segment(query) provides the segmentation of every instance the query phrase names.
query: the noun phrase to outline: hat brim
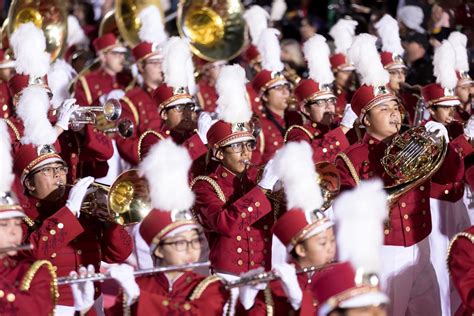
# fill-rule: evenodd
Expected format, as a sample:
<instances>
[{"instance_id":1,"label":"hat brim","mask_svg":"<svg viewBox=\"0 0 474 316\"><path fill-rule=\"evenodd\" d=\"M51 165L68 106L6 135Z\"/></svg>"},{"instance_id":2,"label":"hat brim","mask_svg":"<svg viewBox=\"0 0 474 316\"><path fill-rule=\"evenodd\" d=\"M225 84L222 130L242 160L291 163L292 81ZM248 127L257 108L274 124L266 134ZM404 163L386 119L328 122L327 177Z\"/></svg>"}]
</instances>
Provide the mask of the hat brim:
<instances>
[{"instance_id":1,"label":"hat brim","mask_svg":"<svg viewBox=\"0 0 474 316\"><path fill-rule=\"evenodd\" d=\"M444 101L438 102L433 104L432 106L436 105L447 106L459 106L461 104L459 100L446 100Z\"/></svg>"},{"instance_id":2,"label":"hat brim","mask_svg":"<svg viewBox=\"0 0 474 316\"><path fill-rule=\"evenodd\" d=\"M113 47L107 50L107 51L117 53L125 53L127 52L127 48L123 46L116 46L114 47Z\"/></svg>"},{"instance_id":3,"label":"hat brim","mask_svg":"<svg viewBox=\"0 0 474 316\"><path fill-rule=\"evenodd\" d=\"M50 157L52 158L48 158L40 162L31 169L28 173L24 173L21 178L21 183L23 183L27 176L33 172L46 165L58 162L63 163L61 164L66 164L65 161L58 157Z\"/></svg>"},{"instance_id":4,"label":"hat brim","mask_svg":"<svg viewBox=\"0 0 474 316\"><path fill-rule=\"evenodd\" d=\"M389 303L389 299L387 295L380 291L375 292L371 292L358 295L352 297L340 303L339 303L337 307L346 309L349 308L357 308L371 306L377 306ZM318 312L318 316L325 316L329 314L329 313L335 308L326 303L319 307Z\"/></svg>"},{"instance_id":5,"label":"hat brim","mask_svg":"<svg viewBox=\"0 0 474 316\"><path fill-rule=\"evenodd\" d=\"M9 61L5 61L7 62L0 63L0 69L16 68L15 67L15 61L11 60Z\"/></svg>"},{"instance_id":6,"label":"hat brim","mask_svg":"<svg viewBox=\"0 0 474 316\"><path fill-rule=\"evenodd\" d=\"M0 220L15 218L22 218L26 216L24 212L17 210L10 210L8 211L4 211L0 212Z\"/></svg>"}]
</instances>

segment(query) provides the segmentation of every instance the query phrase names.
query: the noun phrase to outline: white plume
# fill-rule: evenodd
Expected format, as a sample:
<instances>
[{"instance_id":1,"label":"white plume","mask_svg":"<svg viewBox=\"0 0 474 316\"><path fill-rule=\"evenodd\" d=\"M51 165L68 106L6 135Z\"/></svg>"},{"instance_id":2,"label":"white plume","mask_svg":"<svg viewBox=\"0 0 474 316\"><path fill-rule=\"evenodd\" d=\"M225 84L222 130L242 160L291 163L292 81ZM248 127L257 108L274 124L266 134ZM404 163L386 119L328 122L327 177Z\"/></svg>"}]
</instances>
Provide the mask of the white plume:
<instances>
[{"instance_id":1,"label":"white plume","mask_svg":"<svg viewBox=\"0 0 474 316\"><path fill-rule=\"evenodd\" d=\"M20 141L24 144L31 144L35 146L48 144L52 144L56 141L57 137L56 129L51 124L48 118L48 113L50 105L50 102L47 90L39 86L33 85L23 89L18 102L17 111L18 116L20 117L24 124L24 135Z\"/></svg>"},{"instance_id":2,"label":"white plume","mask_svg":"<svg viewBox=\"0 0 474 316\"><path fill-rule=\"evenodd\" d=\"M190 42L186 39L177 37L171 37L165 44L163 48L163 61L162 68L163 66L164 79L167 85L174 88L187 87L189 80L189 74L186 68L189 67L189 61L192 60L192 55L188 43Z\"/></svg>"},{"instance_id":3,"label":"white plume","mask_svg":"<svg viewBox=\"0 0 474 316\"><path fill-rule=\"evenodd\" d=\"M245 12L243 16L248 26L250 34L252 44L257 46L257 43L263 30L268 29L268 22L269 16L268 12L261 7L257 5L253 5L247 10Z\"/></svg>"},{"instance_id":4,"label":"white plume","mask_svg":"<svg viewBox=\"0 0 474 316\"><path fill-rule=\"evenodd\" d=\"M262 56L262 68L274 72L279 72L283 70L284 66L281 60L281 50L278 37L280 33L277 29L272 28L268 28L263 30L258 40L257 47L258 50Z\"/></svg>"},{"instance_id":5,"label":"white plume","mask_svg":"<svg viewBox=\"0 0 474 316\"><path fill-rule=\"evenodd\" d=\"M458 79L455 72L456 58L454 48L448 40L444 40L440 46L436 48L433 59L433 67L434 65L433 73L436 78L436 82L440 84L444 88L449 89L453 89L457 86Z\"/></svg>"},{"instance_id":6,"label":"white plume","mask_svg":"<svg viewBox=\"0 0 474 316\"><path fill-rule=\"evenodd\" d=\"M46 40L42 30L36 27L32 22L28 22L19 26L9 39L16 59L16 66L15 66L17 73L31 76L37 78L42 77L47 74L50 64L50 54L46 52Z\"/></svg>"},{"instance_id":7,"label":"white plume","mask_svg":"<svg viewBox=\"0 0 474 316\"><path fill-rule=\"evenodd\" d=\"M335 46L335 53L340 53L346 55L348 50L351 46L355 36L355 29L358 24L358 22L354 20L344 19L339 19L337 23L330 29L329 35L333 38Z\"/></svg>"},{"instance_id":8,"label":"white plume","mask_svg":"<svg viewBox=\"0 0 474 316\"><path fill-rule=\"evenodd\" d=\"M48 85L52 91L53 95L51 102L54 108L57 109L66 99L70 98L70 94L68 88L71 81L75 78L77 74L70 64L63 59L58 59L52 64L48 74Z\"/></svg>"},{"instance_id":9,"label":"white plume","mask_svg":"<svg viewBox=\"0 0 474 316\"><path fill-rule=\"evenodd\" d=\"M309 73L309 77L316 82L320 84L330 84L334 81L334 77L333 73L331 69L331 64L329 59L330 51L329 47L326 42L324 36L316 34L305 42L303 48L304 55L308 63Z\"/></svg>"},{"instance_id":10,"label":"white plume","mask_svg":"<svg viewBox=\"0 0 474 316\"><path fill-rule=\"evenodd\" d=\"M139 13L139 17L141 24L140 30L138 35L141 41L145 41L151 43L161 43L165 42L168 38L162 19L161 14L158 8L154 5L150 5L144 9Z\"/></svg>"},{"instance_id":11,"label":"white plume","mask_svg":"<svg viewBox=\"0 0 474 316\"><path fill-rule=\"evenodd\" d=\"M218 95L217 104L217 110L219 119L229 123L246 122L251 121L252 113L249 101L247 96L246 83L247 81L244 69L238 64L227 65L222 68L219 74L216 84L216 90Z\"/></svg>"},{"instance_id":12,"label":"white plume","mask_svg":"<svg viewBox=\"0 0 474 316\"><path fill-rule=\"evenodd\" d=\"M68 28L67 41L67 46L69 47L75 45L89 45L89 39L85 34L77 18L73 15L69 15L67 21Z\"/></svg>"},{"instance_id":13,"label":"white plume","mask_svg":"<svg viewBox=\"0 0 474 316\"><path fill-rule=\"evenodd\" d=\"M12 171L13 163L11 152L11 139L8 130L7 124L2 120L0 120L0 154L2 158L2 162L0 165L0 192L6 192L11 191L11 187L15 177Z\"/></svg>"},{"instance_id":14,"label":"white plume","mask_svg":"<svg viewBox=\"0 0 474 316\"><path fill-rule=\"evenodd\" d=\"M461 33L456 31L451 33L448 38L448 40L452 45L454 49L456 57L455 56L456 62L455 69L462 72L469 72L469 65L467 51L467 36Z\"/></svg>"},{"instance_id":15,"label":"white plume","mask_svg":"<svg viewBox=\"0 0 474 316\"><path fill-rule=\"evenodd\" d=\"M191 157L186 149L174 143L172 139L168 138L159 142L152 147L147 155L139 165L140 173L145 176L149 184L152 207L164 211L176 211L188 210L192 207L195 197L188 184L188 173L192 163Z\"/></svg>"},{"instance_id":16,"label":"white plume","mask_svg":"<svg viewBox=\"0 0 474 316\"><path fill-rule=\"evenodd\" d=\"M381 62L380 57L375 45L377 38L372 35L364 33L357 36L354 41L348 52L348 57L354 65L361 78L361 82L366 85L373 86L379 86L386 85L389 81L389 73L384 68Z\"/></svg>"},{"instance_id":17,"label":"white plume","mask_svg":"<svg viewBox=\"0 0 474 316\"><path fill-rule=\"evenodd\" d=\"M319 177L315 170L314 162L312 158L313 152L309 144L305 142L289 142L281 149L276 153L273 159L273 169L276 175L283 184L287 201L287 209L300 208L306 212L311 212L321 207L323 203L323 199L320 187L317 182Z\"/></svg>"},{"instance_id":18,"label":"white plume","mask_svg":"<svg viewBox=\"0 0 474 316\"><path fill-rule=\"evenodd\" d=\"M401 44L401 40L399 34L399 28L398 21L386 13L375 25L375 27L382 42L382 50L388 52L394 53L400 55L398 56L403 56L404 50Z\"/></svg>"},{"instance_id":19,"label":"white plume","mask_svg":"<svg viewBox=\"0 0 474 316\"><path fill-rule=\"evenodd\" d=\"M380 272L381 266L380 249L384 241L384 221L388 213L387 198L387 194L384 189L382 181L378 179L364 181L353 190L342 193L334 202L334 210L337 228L337 244L340 262L350 260L356 269L363 268L365 273L376 273Z\"/></svg>"}]
</instances>

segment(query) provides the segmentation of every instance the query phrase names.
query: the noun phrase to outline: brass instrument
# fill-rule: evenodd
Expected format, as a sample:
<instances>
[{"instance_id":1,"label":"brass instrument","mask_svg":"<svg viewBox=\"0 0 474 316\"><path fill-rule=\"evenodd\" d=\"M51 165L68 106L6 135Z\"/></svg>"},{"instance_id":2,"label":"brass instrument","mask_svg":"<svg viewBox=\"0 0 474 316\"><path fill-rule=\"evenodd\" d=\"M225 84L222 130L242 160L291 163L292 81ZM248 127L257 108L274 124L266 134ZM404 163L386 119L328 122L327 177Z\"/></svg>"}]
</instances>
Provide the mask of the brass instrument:
<instances>
[{"instance_id":1,"label":"brass instrument","mask_svg":"<svg viewBox=\"0 0 474 316\"><path fill-rule=\"evenodd\" d=\"M134 125L132 121L128 119L123 119L119 121L115 127L106 129L102 132L109 134L110 133L116 133L122 137L123 138L128 138L132 136L133 134L134 129Z\"/></svg>"},{"instance_id":2,"label":"brass instrument","mask_svg":"<svg viewBox=\"0 0 474 316\"><path fill-rule=\"evenodd\" d=\"M10 247L0 248L0 254L7 253L11 251L26 251L31 250L34 248L32 244L21 244L23 245L14 246Z\"/></svg>"},{"instance_id":3,"label":"brass instrument","mask_svg":"<svg viewBox=\"0 0 474 316\"><path fill-rule=\"evenodd\" d=\"M276 280L280 279L274 272L270 271L267 272L263 272L253 276L247 277L243 277L237 280L228 282L226 283L225 288L229 290L230 289L243 286L254 285L261 283L267 283ZM329 267L333 264L331 263L315 266L307 267L296 271L296 274L311 273L320 271Z\"/></svg>"},{"instance_id":4,"label":"brass instrument","mask_svg":"<svg viewBox=\"0 0 474 316\"><path fill-rule=\"evenodd\" d=\"M320 187L324 202L319 211L323 212L327 210L332 204L334 200L337 196L339 194L341 182L339 173L335 165L331 163L323 161L315 164L316 171L319 175L318 184Z\"/></svg>"},{"instance_id":5,"label":"brass instrument","mask_svg":"<svg viewBox=\"0 0 474 316\"><path fill-rule=\"evenodd\" d=\"M438 138L434 134L429 132L422 126L418 126L410 129L394 138L389 146L385 149L385 154L381 161L386 173L394 180L395 184L385 187L388 194L388 201L389 205L394 203L406 192L427 180L441 167L448 149L447 143L443 137Z\"/></svg>"},{"instance_id":6,"label":"brass instrument","mask_svg":"<svg viewBox=\"0 0 474 316\"><path fill-rule=\"evenodd\" d=\"M224 0L220 1L200 0L181 0L178 5L177 22L178 30L181 36L190 39L190 46L193 53L199 57L211 62L221 60L229 60L234 58L239 55L244 47L246 25L243 16L244 9L242 3L238 0Z\"/></svg>"},{"instance_id":7,"label":"brass instrument","mask_svg":"<svg viewBox=\"0 0 474 316\"><path fill-rule=\"evenodd\" d=\"M116 121L120 117L122 109L120 102L116 99L109 99L101 106L80 106L76 109L71 117L70 123L72 130L77 131L83 128L85 124L91 124L95 125L98 123L97 116L99 115L103 115L107 121Z\"/></svg>"},{"instance_id":8,"label":"brass instrument","mask_svg":"<svg viewBox=\"0 0 474 316\"><path fill-rule=\"evenodd\" d=\"M413 126L420 126L421 122L423 121L424 111L426 108L426 104L422 95L421 91L422 87L419 85L410 85L404 82L400 82L401 91L403 91L411 94L417 98L417 102L415 107L415 111L413 121Z\"/></svg>"},{"instance_id":9,"label":"brass instrument","mask_svg":"<svg viewBox=\"0 0 474 316\"><path fill-rule=\"evenodd\" d=\"M170 272L193 269L210 266L210 261L200 262L173 266L152 268L150 269L138 270L133 273L135 277L145 276L153 274ZM113 278L110 275L101 273L95 273L82 277L59 277L57 280L58 285L65 285L81 283L88 282L88 281L97 282L97 281L102 282Z\"/></svg>"},{"instance_id":10,"label":"brass instrument","mask_svg":"<svg viewBox=\"0 0 474 316\"><path fill-rule=\"evenodd\" d=\"M81 207L81 212L87 214L97 217L100 219L122 225L128 225L136 223L140 221L148 214L152 207L151 206L148 183L145 179L140 176L138 169L131 169L120 174L111 186L97 183L93 183L90 188L95 189L86 196Z\"/></svg>"},{"instance_id":11,"label":"brass instrument","mask_svg":"<svg viewBox=\"0 0 474 316\"><path fill-rule=\"evenodd\" d=\"M8 23L7 30L10 37L20 24L31 22L35 24L34 25L43 30L46 40L46 51L51 54L51 60L54 61L61 55L66 45L67 33L67 14L66 1L58 0L38 0L34 1L28 0L14 0L9 8L8 17Z\"/></svg>"}]
</instances>

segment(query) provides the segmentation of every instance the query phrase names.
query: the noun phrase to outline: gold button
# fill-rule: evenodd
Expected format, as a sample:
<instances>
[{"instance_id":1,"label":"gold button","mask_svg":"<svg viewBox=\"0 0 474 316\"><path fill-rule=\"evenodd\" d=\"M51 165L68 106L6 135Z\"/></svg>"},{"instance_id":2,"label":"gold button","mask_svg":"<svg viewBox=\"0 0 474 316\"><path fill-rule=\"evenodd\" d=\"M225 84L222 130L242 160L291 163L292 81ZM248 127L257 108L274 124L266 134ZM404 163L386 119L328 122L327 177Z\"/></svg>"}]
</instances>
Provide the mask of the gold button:
<instances>
[{"instance_id":1,"label":"gold button","mask_svg":"<svg viewBox=\"0 0 474 316\"><path fill-rule=\"evenodd\" d=\"M242 212L241 215L242 218L246 218L246 216L247 216L245 212Z\"/></svg>"},{"instance_id":2,"label":"gold button","mask_svg":"<svg viewBox=\"0 0 474 316\"><path fill-rule=\"evenodd\" d=\"M5 294L3 290L0 290L0 298L3 298Z\"/></svg>"},{"instance_id":3,"label":"gold button","mask_svg":"<svg viewBox=\"0 0 474 316\"><path fill-rule=\"evenodd\" d=\"M2 106L2 110L5 111L9 108L8 107L6 104Z\"/></svg>"},{"instance_id":4,"label":"gold button","mask_svg":"<svg viewBox=\"0 0 474 316\"><path fill-rule=\"evenodd\" d=\"M333 149L335 147L332 145L330 145L330 149Z\"/></svg>"},{"instance_id":5,"label":"gold button","mask_svg":"<svg viewBox=\"0 0 474 316\"><path fill-rule=\"evenodd\" d=\"M405 228L406 232L410 232L411 228L408 226Z\"/></svg>"},{"instance_id":6,"label":"gold button","mask_svg":"<svg viewBox=\"0 0 474 316\"><path fill-rule=\"evenodd\" d=\"M4 113L3 116L4 118L8 118L9 116L9 114L8 113Z\"/></svg>"},{"instance_id":7,"label":"gold button","mask_svg":"<svg viewBox=\"0 0 474 316\"><path fill-rule=\"evenodd\" d=\"M322 150L325 154L327 152L327 148L323 148Z\"/></svg>"},{"instance_id":8,"label":"gold button","mask_svg":"<svg viewBox=\"0 0 474 316\"><path fill-rule=\"evenodd\" d=\"M50 229L50 234L53 235L57 234L56 233L56 232L53 228L51 231Z\"/></svg>"},{"instance_id":9,"label":"gold button","mask_svg":"<svg viewBox=\"0 0 474 316\"><path fill-rule=\"evenodd\" d=\"M315 127L313 128L317 127L317 124L316 123L312 123L312 127Z\"/></svg>"},{"instance_id":10,"label":"gold button","mask_svg":"<svg viewBox=\"0 0 474 316\"><path fill-rule=\"evenodd\" d=\"M274 141L273 144L275 146L279 145L278 144L278 141Z\"/></svg>"},{"instance_id":11,"label":"gold button","mask_svg":"<svg viewBox=\"0 0 474 316\"><path fill-rule=\"evenodd\" d=\"M166 130L165 134L170 135L170 130Z\"/></svg>"},{"instance_id":12,"label":"gold button","mask_svg":"<svg viewBox=\"0 0 474 316\"><path fill-rule=\"evenodd\" d=\"M264 230L268 230L268 225L264 225L263 228Z\"/></svg>"},{"instance_id":13,"label":"gold button","mask_svg":"<svg viewBox=\"0 0 474 316\"><path fill-rule=\"evenodd\" d=\"M8 294L7 294L6 298L8 302L14 302L16 298L15 295L16 294L10 293Z\"/></svg>"},{"instance_id":14,"label":"gold button","mask_svg":"<svg viewBox=\"0 0 474 316\"><path fill-rule=\"evenodd\" d=\"M237 248L237 253L242 253L242 248L238 247L240 248Z\"/></svg>"},{"instance_id":15,"label":"gold button","mask_svg":"<svg viewBox=\"0 0 474 316\"><path fill-rule=\"evenodd\" d=\"M77 250L77 254L80 255L82 255L82 250L78 249L80 250Z\"/></svg>"},{"instance_id":16,"label":"gold button","mask_svg":"<svg viewBox=\"0 0 474 316\"><path fill-rule=\"evenodd\" d=\"M48 242L48 237L46 236L44 236L43 235L42 240L46 242L47 240Z\"/></svg>"},{"instance_id":17,"label":"gold button","mask_svg":"<svg viewBox=\"0 0 474 316\"><path fill-rule=\"evenodd\" d=\"M446 195L449 194L449 190L445 189L447 190L444 190L444 194Z\"/></svg>"},{"instance_id":18,"label":"gold button","mask_svg":"<svg viewBox=\"0 0 474 316\"><path fill-rule=\"evenodd\" d=\"M391 232L387 229L385 229L384 232L385 235L387 235Z\"/></svg>"},{"instance_id":19,"label":"gold button","mask_svg":"<svg viewBox=\"0 0 474 316\"><path fill-rule=\"evenodd\" d=\"M239 241L241 241L242 238L239 234L237 237L236 235L236 240Z\"/></svg>"},{"instance_id":20,"label":"gold button","mask_svg":"<svg viewBox=\"0 0 474 316\"><path fill-rule=\"evenodd\" d=\"M258 207L261 205L259 201L257 201L256 203L255 201L255 206Z\"/></svg>"},{"instance_id":21,"label":"gold button","mask_svg":"<svg viewBox=\"0 0 474 316\"><path fill-rule=\"evenodd\" d=\"M425 187L424 186L420 186L420 190L423 191L424 191Z\"/></svg>"},{"instance_id":22,"label":"gold button","mask_svg":"<svg viewBox=\"0 0 474 316\"><path fill-rule=\"evenodd\" d=\"M260 101L259 97L256 97L254 98L255 102L259 102Z\"/></svg>"},{"instance_id":23,"label":"gold button","mask_svg":"<svg viewBox=\"0 0 474 316\"><path fill-rule=\"evenodd\" d=\"M64 224L62 223L58 223L57 227L60 229L63 229L64 228Z\"/></svg>"},{"instance_id":24,"label":"gold button","mask_svg":"<svg viewBox=\"0 0 474 316\"><path fill-rule=\"evenodd\" d=\"M253 210L253 209L250 205L247 210L249 211L247 212L252 212Z\"/></svg>"},{"instance_id":25,"label":"gold button","mask_svg":"<svg viewBox=\"0 0 474 316\"><path fill-rule=\"evenodd\" d=\"M410 217L406 214L403 216L405 220L406 220Z\"/></svg>"},{"instance_id":26,"label":"gold button","mask_svg":"<svg viewBox=\"0 0 474 316\"><path fill-rule=\"evenodd\" d=\"M374 143L374 142L371 138L369 141L370 146L371 145L375 144Z\"/></svg>"},{"instance_id":27,"label":"gold button","mask_svg":"<svg viewBox=\"0 0 474 316\"><path fill-rule=\"evenodd\" d=\"M255 241L254 240L253 237L250 237L249 240L251 242Z\"/></svg>"},{"instance_id":28,"label":"gold button","mask_svg":"<svg viewBox=\"0 0 474 316\"><path fill-rule=\"evenodd\" d=\"M58 255L56 253L52 253L51 256L51 258L54 258Z\"/></svg>"},{"instance_id":29,"label":"gold button","mask_svg":"<svg viewBox=\"0 0 474 316\"><path fill-rule=\"evenodd\" d=\"M335 142L336 146L340 146L340 142L338 141Z\"/></svg>"},{"instance_id":30,"label":"gold button","mask_svg":"<svg viewBox=\"0 0 474 316\"><path fill-rule=\"evenodd\" d=\"M71 158L76 158L76 154L74 153L72 153L71 156Z\"/></svg>"},{"instance_id":31,"label":"gold button","mask_svg":"<svg viewBox=\"0 0 474 316\"><path fill-rule=\"evenodd\" d=\"M189 311L191 309L191 305L189 303L185 303L183 306L183 308L187 311Z\"/></svg>"},{"instance_id":32,"label":"gold button","mask_svg":"<svg viewBox=\"0 0 474 316\"><path fill-rule=\"evenodd\" d=\"M253 255L254 254L254 250L250 250L250 254Z\"/></svg>"},{"instance_id":33,"label":"gold button","mask_svg":"<svg viewBox=\"0 0 474 316\"><path fill-rule=\"evenodd\" d=\"M221 176L224 178L227 177L227 173L226 172L222 172Z\"/></svg>"},{"instance_id":34,"label":"gold button","mask_svg":"<svg viewBox=\"0 0 474 316\"><path fill-rule=\"evenodd\" d=\"M239 259L237 263L238 263L239 266L242 266L243 264L243 260Z\"/></svg>"},{"instance_id":35,"label":"gold button","mask_svg":"<svg viewBox=\"0 0 474 316\"><path fill-rule=\"evenodd\" d=\"M169 305L169 301L165 299L165 300L162 301L162 305L164 306L168 306Z\"/></svg>"},{"instance_id":36,"label":"gold button","mask_svg":"<svg viewBox=\"0 0 474 316\"><path fill-rule=\"evenodd\" d=\"M406 203L404 202L402 202L401 205L401 207L404 207L402 208L406 207Z\"/></svg>"},{"instance_id":37,"label":"gold button","mask_svg":"<svg viewBox=\"0 0 474 316\"><path fill-rule=\"evenodd\" d=\"M251 228L249 226L245 229L249 232L251 231Z\"/></svg>"},{"instance_id":38,"label":"gold button","mask_svg":"<svg viewBox=\"0 0 474 316\"><path fill-rule=\"evenodd\" d=\"M255 264L254 260L253 262L252 260L250 263L251 266L254 266Z\"/></svg>"}]
</instances>

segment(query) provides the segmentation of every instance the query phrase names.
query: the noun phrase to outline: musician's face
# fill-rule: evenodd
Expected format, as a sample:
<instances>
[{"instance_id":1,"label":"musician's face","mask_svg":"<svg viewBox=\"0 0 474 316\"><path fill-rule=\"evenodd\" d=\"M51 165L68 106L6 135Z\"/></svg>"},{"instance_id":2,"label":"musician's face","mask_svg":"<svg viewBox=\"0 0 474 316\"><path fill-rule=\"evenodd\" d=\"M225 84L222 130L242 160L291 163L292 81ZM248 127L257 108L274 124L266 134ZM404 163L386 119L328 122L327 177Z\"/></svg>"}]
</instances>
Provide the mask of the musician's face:
<instances>
[{"instance_id":1,"label":"musician's face","mask_svg":"<svg viewBox=\"0 0 474 316\"><path fill-rule=\"evenodd\" d=\"M0 69L0 79L7 81L12 78L12 77L15 73L15 68L2 68L4 69Z\"/></svg>"},{"instance_id":2,"label":"musician's face","mask_svg":"<svg viewBox=\"0 0 474 316\"><path fill-rule=\"evenodd\" d=\"M161 60L157 59L151 59L149 60L145 60L140 66L140 70L144 80L148 85L152 85L152 89L158 86L162 83L163 79L162 66L161 68L162 63Z\"/></svg>"},{"instance_id":3,"label":"musician's face","mask_svg":"<svg viewBox=\"0 0 474 316\"><path fill-rule=\"evenodd\" d=\"M462 104L467 104L471 102L474 95L474 84L469 85L465 84L466 85L457 86L455 90L456 95L459 97Z\"/></svg>"},{"instance_id":4,"label":"musician's face","mask_svg":"<svg viewBox=\"0 0 474 316\"><path fill-rule=\"evenodd\" d=\"M198 233L196 229L186 231L182 232L172 237L165 238L155 250L155 256L161 259L162 266L170 266L188 264L198 262L201 252L201 248L203 244L203 237Z\"/></svg>"},{"instance_id":5,"label":"musician's face","mask_svg":"<svg viewBox=\"0 0 474 316\"><path fill-rule=\"evenodd\" d=\"M172 130L179 131L189 131L193 130L196 126L197 117L196 113L193 108L187 105L178 105L176 106L169 106L166 110L162 111L161 116L168 128Z\"/></svg>"},{"instance_id":6,"label":"musician's face","mask_svg":"<svg viewBox=\"0 0 474 316\"><path fill-rule=\"evenodd\" d=\"M305 105L301 106L301 110L305 115L309 116L310 120L313 122L325 125L329 125L333 122L335 113L336 98L332 97L334 98L322 99L310 102Z\"/></svg>"},{"instance_id":7,"label":"musician's face","mask_svg":"<svg viewBox=\"0 0 474 316\"><path fill-rule=\"evenodd\" d=\"M328 314L330 316L386 316L387 314L385 307L386 306L366 306L368 307L351 308L345 309L343 314L337 311L334 311Z\"/></svg>"},{"instance_id":8,"label":"musician's face","mask_svg":"<svg viewBox=\"0 0 474 316\"><path fill-rule=\"evenodd\" d=\"M281 84L283 85L278 85L267 90L267 91L262 97L263 100L270 109L276 112L286 110L288 107L288 102L290 95L290 89L288 84Z\"/></svg>"},{"instance_id":9,"label":"musician's face","mask_svg":"<svg viewBox=\"0 0 474 316\"><path fill-rule=\"evenodd\" d=\"M406 70L403 68L397 68L395 69L391 69L389 70L390 78L389 87L393 90L398 92L400 89L400 84L405 82L406 76Z\"/></svg>"},{"instance_id":10,"label":"musician's face","mask_svg":"<svg viewBox=\"0 0 474 316\"><path fill-rule=\"evenodd\" d=\"M244 173L248 166L243 161L251 161L252 157L252 152L254 148L255 144L251 144L247 142L242 143L237 143L231 146L226 146L221 148L216 152L215 157L220 160L223 166L230 171L235 174L240 174Z\"/></svg>"},{"instance_id":11,"label":"musician's face","mask_svg":"<svg viewBox=\"0 0 474 316\"><path fill-rule=\"evenodd\" d=\"M335 237L333 229L330 228L320 233L305 240L301 244L296 245L295 249L296 253L299 257L298 262L302 268L312 266L322 265L330 263L335 259L336 252L336 248Z\"/></svg>"},{"instance_id":12,"label":"musician's face","mask_svg":"<svg viewBox=\"0 0 474 316\"><path fill-rule=\"evenodd\" d=\"M380 104L371 109L364 117L363 121L369 135L379 140L389 138L397 134L400 128L402 119L401 118L401 107L397 101L392 100Z\"/></svg>"},{"instance_id":13,"label":"musician's face","mask_svg":"<svg viewBox=\"0 0 474 316\"><path fill-rule=\"evenodd\" d=\"M22 230L21 226L22 220L21 218L13 218L9 219L4 219L0 220L0 248L12 247L16 246L20 244L22 240ZM0 259L6 255L12 256L16 254L16 251L12 251L5 253L0 253Z\"/></svg>"},{"instance_id":14,"label":"musician's face","mask_svg":"<svg viewBox=\"0 0 474 316\"><path fill-rule=\"evenodd\" d=\"M111 51L107 51L107 52L102 53L99 55L102 62L103 67L108 71L116 74L121 72L122 71L124 67L125 55L124 53L115 52Z\"/></svg>"},{"instance_id":15,"label":"musician's face","mask_svg":"<svg viewBox=\"0 0 474 316\"><path fill-rule=\"evenodd\" d=\"M51 163L53 164L48 164L33 172L33 176L28 176L25 182L25 186L29 194L41 200L45 199L50 200L55 200L63 196L64 192L64 185L66 183L67 170L63 164L59 163Z\"/></svg>"},{"instance_id":16,"label":"musician's face","mask_svg":"<svg viewBox=\"0 0 474 316\"><path fill-rule=\"evenodd\" d=\"M456 107L454 106L437 106L436 109L432 108L429 108L429 110L430 114L433 119L434 120L444 125L448 125L449 124L453 121L456 109Z\"/></svg>"},{"instance_id":17,"label":"musician's face","mask_svg":"<svg viewBox=\"0 0 474 316\"><path fill-rule=\"evenodd\" d=\"M350 84L351 85L354 79L354 71L350 71L340 70L335 73L335 81L338 86L347 88Z\"/></svg>"}]
</instances>

